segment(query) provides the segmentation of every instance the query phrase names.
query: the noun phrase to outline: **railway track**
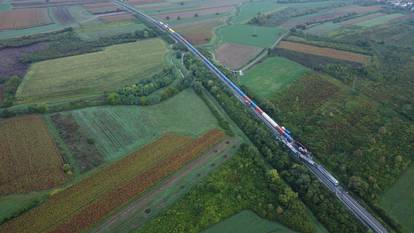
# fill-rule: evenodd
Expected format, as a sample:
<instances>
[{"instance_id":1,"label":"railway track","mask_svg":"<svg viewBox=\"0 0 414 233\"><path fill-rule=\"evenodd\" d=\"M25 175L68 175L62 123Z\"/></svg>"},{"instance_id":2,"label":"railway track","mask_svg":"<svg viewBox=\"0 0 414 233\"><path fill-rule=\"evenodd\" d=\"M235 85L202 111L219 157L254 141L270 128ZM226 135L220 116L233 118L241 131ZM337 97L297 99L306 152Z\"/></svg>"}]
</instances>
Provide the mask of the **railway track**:
<instances>
[{"instance_id":1,"label":"railway track","mask_svg":"<svg viewBox=\"0 0 414 233\"><path fill-rule=\"evenodd\" d=\"M228 78L210 61L180 34L176 32L166 24L151 17L140 11L134 7L124 2L113 0L116 5L122 7L163 31L169 34L174 41L182 44L199 59L200 59L209 70L232 91L235 97L244 104L259 119L270 129L276 140L280 141L286 145L292 153L291 154L294 158L300 161L317 177L319 181L327 187L356 217L359 220L367 227L378 233L388 233L387 229L372 215L350 195L348 193L330 173L321 165L313 161L313 160L309 151L291 137L289 131L283 127L281 127L262 110L241 90Z\"/></svg>"}]
</instances>

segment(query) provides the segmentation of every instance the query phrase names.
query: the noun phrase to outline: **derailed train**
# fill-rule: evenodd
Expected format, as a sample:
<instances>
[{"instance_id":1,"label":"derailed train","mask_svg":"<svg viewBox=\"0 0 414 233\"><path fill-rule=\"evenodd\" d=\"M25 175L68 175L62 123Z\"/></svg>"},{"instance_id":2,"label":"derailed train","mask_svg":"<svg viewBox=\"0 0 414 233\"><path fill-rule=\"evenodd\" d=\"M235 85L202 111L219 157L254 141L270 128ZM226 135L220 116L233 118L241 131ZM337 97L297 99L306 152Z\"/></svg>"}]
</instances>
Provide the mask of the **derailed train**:
<instances>
[{"instance_id":1,"label":"derailed train","mask_svg":"<svg viewBox=\"0 0 414 233\"><path fill-rule=\"evenodd\" d=\"M161 28L169 32L174 38L179 40L183 43L205 63L219 78L221 80L236 94L238 98L242 101L251 109L255 112L258 117L262 119L265 123L271 127L273 131L277 133L280 137L279 138L293 151L297 158L301 159L308 164L315 167L320 172L332 183L337 187L340 183L325 169L320 165L314 162L311 154L306 147L292 137L290 131L284 127L278 124L269 116L253 101L241 90L229 79L213 64L203 55L196 49L184 38L179 34L169 27L168 24L164 24L164 23L160 21L156 22Z\"/></svg>"}]
</instances>

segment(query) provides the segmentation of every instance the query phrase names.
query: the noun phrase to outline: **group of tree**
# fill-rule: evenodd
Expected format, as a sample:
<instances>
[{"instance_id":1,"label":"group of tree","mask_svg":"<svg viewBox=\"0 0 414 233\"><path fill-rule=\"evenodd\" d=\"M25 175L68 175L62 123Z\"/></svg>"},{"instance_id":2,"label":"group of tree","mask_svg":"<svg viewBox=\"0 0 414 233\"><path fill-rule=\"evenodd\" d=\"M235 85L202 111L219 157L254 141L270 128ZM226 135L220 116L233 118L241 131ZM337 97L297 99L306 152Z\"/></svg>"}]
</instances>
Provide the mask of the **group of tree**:
<instances>
[{"instance_id":1,"label":"group of tree","mask_svg":"<svg viewBox=\"0 0 414 233\"><path fill-rule=\"evenodd\" d=\"M317 179L303 166L298 164L291 159L283 145L277 143L272 134L266 128L263 124L253 117L249 111L236 99L224 85L208 72L208 71L198 60L186 55L186 62L195 80L199 81L216 99L232 119L244 132L259 150L266 160L279 171L281 176L310 208L317 218L326 226L329 231L338 232L364 232L365 228L355 219L327 189L323 188ZM292 194L287 193L280 197L288 204ZM230 78L232 75L224 70Z\"/></svg>"},{"instance_id":2,"label":"group of tree","mask_svg":"<svg viewBox=\"0 0 414 233\"><path fill-rule=\"evenodd\" d=\"M172 67L167 67L169 68L164 68L161 72L154 75L150 78L146 79L140 81L135 84L126 86L118 91L107 94L107 102L112 105L116 105L120 104L127 105L151 105L156 104L173 96L186 88L190 87L192 82L192 76L186 76L182 77L176 69Z\"/></svg>"}]
</instances>

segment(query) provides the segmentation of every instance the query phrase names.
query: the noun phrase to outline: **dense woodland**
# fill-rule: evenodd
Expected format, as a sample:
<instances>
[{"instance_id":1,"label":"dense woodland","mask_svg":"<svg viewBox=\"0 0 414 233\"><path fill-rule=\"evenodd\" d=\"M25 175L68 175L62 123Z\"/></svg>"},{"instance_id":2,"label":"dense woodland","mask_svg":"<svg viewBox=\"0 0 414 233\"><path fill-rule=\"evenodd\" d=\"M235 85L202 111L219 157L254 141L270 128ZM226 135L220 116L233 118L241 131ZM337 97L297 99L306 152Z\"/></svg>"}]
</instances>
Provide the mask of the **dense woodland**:
<instances>
[{"instance_id":1,"label":"dense woodland","mask_svg":"<svg viewBox=\"0 0 414 233\"><path fill-rule=\"evenodd\" d=\"M252 117L251 113L232 95L226 87L207 71L205 67L197 60L193 60L193 58L186 56L190 60L186 64L191 64L190 69L195 78L195 82L196 90L202 86L206 88L217 100L229 115L244 132L259 150L264 157L266 161L280 171L281 176L299 195L302 200L312 211L321 223L329 230L335 232L365 232L364 228L336 199L329 191L322 186L319 182L306 168L292 160L283 146L278 144L274 139L270 132L259 121Z\"/></svg>"},{"instance_id":2,"label":"dense woodland","mask_svg":"<svg viewBox=\"0 0 414 233\"><path fill-rule=\"evenodd\" d=\"M261 217L280 222L281 223L296 231L307 233L314 232L314 228L306 212L306 208L299 198L297 193L293 191L283 180L276 169L270 169L257 150L253 147L243 144L235 156L212 174L164 213L147 224L137 232L199 232L216 223L224 219L245 209L250 209L257 213Z\"/></svg>"}]
</instances>

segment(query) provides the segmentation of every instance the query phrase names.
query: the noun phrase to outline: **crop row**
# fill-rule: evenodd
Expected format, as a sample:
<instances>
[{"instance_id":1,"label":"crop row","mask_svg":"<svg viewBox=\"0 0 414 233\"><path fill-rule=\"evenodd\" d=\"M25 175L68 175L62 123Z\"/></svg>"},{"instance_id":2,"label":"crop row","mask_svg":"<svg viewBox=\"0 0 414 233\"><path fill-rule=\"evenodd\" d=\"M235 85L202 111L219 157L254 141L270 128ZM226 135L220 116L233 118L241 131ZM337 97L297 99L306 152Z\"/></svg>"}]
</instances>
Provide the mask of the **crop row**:
<instances>
[{"instance_id":1,"label":"crop row","mask_svg":"<svg viewBox=\"0 0 414 233\"><path fill-rule=\"evenodd\" d=\"M51 232L57 233L74 232L81 232L89 228L96 223L103 217L118 207L126 203L135 196L141 193L153 185L162 178L169 175L180 168L185 164L199 155L218 142L223 139L224 135L223 131L212 130L201 137L175 151L166 159L161 161L154 166L142 173L137 175L135 178L124 184L118 187L111 192L106 193L102 198L100 198L79 212L63 224L60 225Z\"/></svg>"},{"instance_id":2,"label":"crop row","mask_svg":"<svg viewBox=\"0 0 414 233\"><path fill-rule=\"evenodd\" d=\"M40 206L31 210L19 217L8 222L0 227L0 232L46 232L70 218L83 208L108 193L132 179L138 174L153 166L169 156L174 151L186 144L191 143L192 139L188 137L184 137L170 134L165 136L154 142L145 146L138 151L115 163L110 166L104 168L93 175L65 190L52 196L47 202Z\"/></svg>"}]
</instances>

